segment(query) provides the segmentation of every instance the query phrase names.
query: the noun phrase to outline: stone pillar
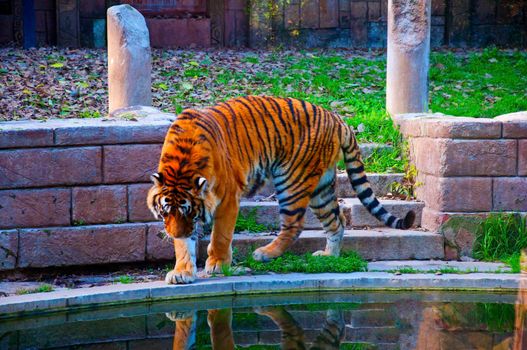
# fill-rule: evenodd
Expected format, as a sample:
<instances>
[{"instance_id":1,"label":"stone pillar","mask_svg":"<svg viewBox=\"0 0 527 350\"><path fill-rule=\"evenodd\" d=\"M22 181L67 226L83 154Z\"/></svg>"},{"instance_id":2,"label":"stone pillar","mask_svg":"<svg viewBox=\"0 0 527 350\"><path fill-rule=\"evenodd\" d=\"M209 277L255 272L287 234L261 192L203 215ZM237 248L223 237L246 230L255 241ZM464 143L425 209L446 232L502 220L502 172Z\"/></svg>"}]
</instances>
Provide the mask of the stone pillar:
<instances>
[{"instance_id":1,"label":"stone pillar","mask_svg":"<svg viewBox=\"0 0 527 350\"><path fill-rule=\"evenodd\" d=\"M107 12L108 52L108 76L109 98L109 113L117 109L137 105L151 106L152 102L151 89L151 55L149 33L144 17L135 9L129 5L117 5L109 8Z\"/></svg>"},{"instance_id":2,"label":"stone pillar","mask_svg":"<svg viewBox=\"0 0 527 350\"><path fill-rule=\"evenodd\" d=\"M386 91L387 103L387 111L392 115L415 112L428 112L428 79L430 44L431 0L388 0L388 31L387 54L387 87Z\"/></svg>"}]
</instances>

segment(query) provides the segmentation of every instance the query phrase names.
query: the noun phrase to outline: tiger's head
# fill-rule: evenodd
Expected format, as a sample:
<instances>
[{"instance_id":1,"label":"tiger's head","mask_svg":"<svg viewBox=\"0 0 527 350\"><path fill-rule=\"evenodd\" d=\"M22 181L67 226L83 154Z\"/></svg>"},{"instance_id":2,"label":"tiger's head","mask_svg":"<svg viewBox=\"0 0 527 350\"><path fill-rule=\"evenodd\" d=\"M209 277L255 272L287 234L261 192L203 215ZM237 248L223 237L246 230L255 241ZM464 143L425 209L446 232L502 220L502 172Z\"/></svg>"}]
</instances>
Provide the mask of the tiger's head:
<instances>
[{"instance_id":1,"label":"tiger's head","mask_svg":"<svg viewBox=\"0 0 527 350\"><path fill-rule=\"evenodd\" d=\"M162 173L155 173L150 176L153 183L154 184L147 194L147 204L150 210L157 219L162 219L164 223L166 233L171 237L176 238L187 238L193 235L198 223L209 223L210 219L210 215L205 204L209 185L207 179L201 176L197 176L186 183L175 183L172 181L167 181Z\"/></svg>"}]
</instances>

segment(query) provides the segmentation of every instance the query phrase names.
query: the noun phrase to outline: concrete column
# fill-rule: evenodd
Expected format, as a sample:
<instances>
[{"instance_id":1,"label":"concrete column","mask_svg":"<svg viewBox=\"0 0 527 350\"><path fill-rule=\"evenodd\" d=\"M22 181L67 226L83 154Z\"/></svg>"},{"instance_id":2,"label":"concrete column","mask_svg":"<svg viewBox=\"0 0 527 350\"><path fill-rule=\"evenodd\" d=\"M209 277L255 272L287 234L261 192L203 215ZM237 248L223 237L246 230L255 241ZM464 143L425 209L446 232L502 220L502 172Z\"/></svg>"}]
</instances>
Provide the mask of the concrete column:
<instances>
[{"instance_id":1,"label":"concrete column","mask_svg":"<svg viewBox=\"0 0 527 350\"><path fill-rule=\"evenodd\" d=\"M149 33L144 17L135 9L129 5L120 5L110 7L107 12L108 52L108 72L109 106L110 113L117 109L138 105L151 106L152 102L151 89L151 55Z\"/></svg>"},{"instance_id":2,"label":"concrete column","mask_svg":"<svg viewBox=\"0 0 527 350\"><path fill-rule=\"evenodd\" d=\"M428 112L428 79L430 44L431 0L389 0L388 4L387 83L386 93L387 101L387 111L391 116L402 113Z\"/></svg>"}]
</instances>

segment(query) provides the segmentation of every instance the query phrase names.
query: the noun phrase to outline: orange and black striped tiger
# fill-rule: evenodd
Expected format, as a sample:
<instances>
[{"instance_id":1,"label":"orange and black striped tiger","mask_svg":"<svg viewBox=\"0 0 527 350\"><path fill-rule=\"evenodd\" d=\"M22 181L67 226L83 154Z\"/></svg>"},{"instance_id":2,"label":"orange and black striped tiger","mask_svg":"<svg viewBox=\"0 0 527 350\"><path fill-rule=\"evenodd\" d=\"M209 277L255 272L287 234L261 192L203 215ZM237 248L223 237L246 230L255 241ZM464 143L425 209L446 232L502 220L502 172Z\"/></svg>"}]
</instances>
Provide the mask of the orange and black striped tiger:
<instances>
[{"instance_id":1,"label":"orange and black striped tiger","mask_svg":"<svg viewBox=\"0 0 527 350\"><path fill-rule=\"evenodd\" d=\"M325 250L313 253L319 255L339 255L345 223L335 195L336 164L342 151L351 183L363 205L378 219L393 228L406 229L412 226L415 215L411 210L404 219L397 218L385 210L376 198L366 177L358 145L352 129L337 115L305 101L288 98L249 96L234 99L200 110L189 109L182 112L169 128L162 150L158 171L151 177L154 185L148 193L147 204L155 216L164 220L166 233L175 239L176 266L166 277L167 283L189 283L195 279L195 239L193 233L198 222L213 222L212 233L205 269L207 273L220 272L222 265L230 265L232 258L231 242L242 195L256 192L269 178L274 185L280 208L281 226L279 235L269 244L254 251L254 259L264 262L279 256L296 240L303 228L305 211L309 206L321 222L328 236Z\"/></svg>"}]
</instances>

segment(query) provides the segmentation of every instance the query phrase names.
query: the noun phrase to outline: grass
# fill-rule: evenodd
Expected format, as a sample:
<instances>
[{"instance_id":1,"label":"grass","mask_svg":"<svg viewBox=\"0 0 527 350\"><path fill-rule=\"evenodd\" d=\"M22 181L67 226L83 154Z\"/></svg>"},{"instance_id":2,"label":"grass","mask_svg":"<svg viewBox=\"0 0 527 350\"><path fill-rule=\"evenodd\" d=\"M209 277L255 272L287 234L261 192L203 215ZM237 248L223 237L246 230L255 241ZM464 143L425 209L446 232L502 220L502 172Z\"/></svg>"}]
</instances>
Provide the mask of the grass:
<instances>
[{"instance_id":1,"label":"grass","mask_svg":"<svg viewBox=\"0 0 527 350\"><path fill-rule=\"evenodd\" d=\"M386 56L375 51L359 56L353 52L342 50L277 51L193 51L153 50L153 105L167 112L178 113L189 107L204 107L229 98L251 94L261 94L304 99L338 113L358 131L357 137L360 142L375 142L391 144L395 148L390 152L380 152L365 160L366 170L370 172L403 172L406 161L399 134L385 110ZM4 115L0 119L70 117L94 118L104 116L107 102L105 55L103 51L83 50L84 55L64 49L46 49L37 53L12 49L0 51L0 77L7 90L0 89L7 96ZM494 117L498 115L527 109L527 52L491 48L477 51L451 52L447 51L431 52L429 110L457 116ZM60 86L66 82L78 88L80 96L72 96L71 91ZM79 74L79 67L90 67L88 75ZM36 79L35 83L29 81L26 76Z\"/></svg>"},{"instance_id":2,"label":"grass","mask_svg":"<svg viewBox=\"0 0 527 350\"><path fill-rule=\"evenodd\" d=\"M493 117L503 114L527 109L527 53L519 51L508 52L492 48L477 52L473 52L461 57L452 53L431 54L430 81L430 108L434 111L457 116L484 117Z\"/></svg>"},{"instance_id":3,"label":"grass","mask_svg":"<svg viewBox=\"0 0 527 350\"><path fill-rule=\"evenodd\" d=\"M121 275L123 276L120 276L114 281L122 284L129 284L134 282L134 278L133 276L125 275Z\"/></svg>"},{"instance_id":4,"label":"grass","mask_svg":"<svg viewBox=\"0 0 527 350\"><path fill-rule=\"evenodd\" d=\"M502 261L510 265L513 272L520 273L520 251L527 247L527 233L526 218L513 214L498 213L489 215L486 219L482 221L480 228L476 233L476 238L474 243L473 254L474 258L484 261Z\"/></svg>"},{"instance_id":5,"label":"grass","mask_svg":"<svg viewBox=\"0 0 527 350\"><path fill-rule=\"evenodd\" d=\"M236 223L235 228L235 232L247 232L254 233L263 232L274 229L273 228L263 224L258 223L256 218L257 216L257 208L252 208L249 212L244 212L240 211Z\"/></svg>"},{"instance_id":6,"label":"grass","mask_svg":"<svg viewBox=\"0 0 527 350\"><path fill-rule=\"evenodd\" d=\"M299 256L291 253L285 253L284 255L266 263L253 260L252 252L241 265L249 268L254 272L264 272L287 273L295 272L308 273L316 273L335 272L342 273L362 271L366 271L367 265L366 261L353 251L342 252L340 257L326 256L314 256L308 253Z\"/></svg>"},{"instance_id":7,"label":"grass","mask_svg":"<svg viewBox=\"0 0 527 350\"><path fill-rule=\"evenodd\" d=\"M469 270L461 270L457 268L453 267L444 267L437 269L420 270L410 267L403 267L399 269L389 270L383 271L384 272L404 274L416 274L423 273L432 274L430 273L436 274L440 273L441 274L465 274L477 272L479 271L477 269ZM381 271L383 270L374 270L377 271Z\"/></svg>"},{"instance_id":8,"label":"grass","mask_svg":"<svg viewBox=\"0 0 527 350\"><path fill-rule=\"evenodd\" d=\"M43 284L38 287L34 288L22 289L17 290L16 293L18 295L32 294L35 293L52 292L54 289L52 285L48 284Z\"/></svg>"}]
</instances>

